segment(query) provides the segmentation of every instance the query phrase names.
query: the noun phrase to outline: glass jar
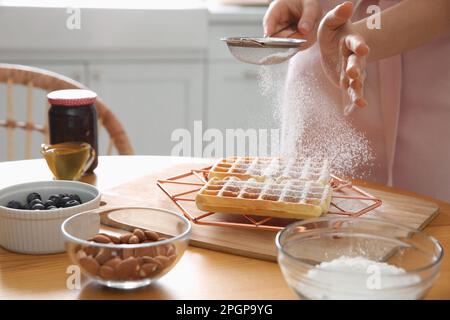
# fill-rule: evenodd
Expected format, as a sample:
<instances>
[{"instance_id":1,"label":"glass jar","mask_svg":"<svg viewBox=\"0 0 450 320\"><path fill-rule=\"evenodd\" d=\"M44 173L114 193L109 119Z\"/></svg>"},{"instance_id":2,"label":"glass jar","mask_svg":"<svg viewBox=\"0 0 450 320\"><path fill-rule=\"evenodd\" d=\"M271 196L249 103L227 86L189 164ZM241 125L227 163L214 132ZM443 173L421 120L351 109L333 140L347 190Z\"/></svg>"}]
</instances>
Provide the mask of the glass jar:
<instances>
[{"instance_id":1,"label":"glass jar","mask_svg":"<svg viewBox=\"0 0 450 320\"><path fill-rule=\"evenodd\" d=\"M97 112L94 104L96 100L97 94L93 91L81 89L69 89L67 90L59 90L51 92L47 95L48 100L51 105L48 115L49 121L50 144L54 144L66 142L84 142L88 143L94 148L96 155L92 164L86 172L91 174L98 164L98 144L97 121Z\"/></svg>"}]
</instances>

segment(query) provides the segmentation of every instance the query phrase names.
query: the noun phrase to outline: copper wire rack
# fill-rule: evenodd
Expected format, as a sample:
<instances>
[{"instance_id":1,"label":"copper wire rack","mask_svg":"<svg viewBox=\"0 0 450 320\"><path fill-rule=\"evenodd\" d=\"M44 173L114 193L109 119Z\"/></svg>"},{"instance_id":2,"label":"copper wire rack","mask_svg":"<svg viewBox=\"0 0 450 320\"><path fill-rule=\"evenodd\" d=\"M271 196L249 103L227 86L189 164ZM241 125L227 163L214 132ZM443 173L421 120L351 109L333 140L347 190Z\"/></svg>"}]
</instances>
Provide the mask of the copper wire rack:
<instances>
[{"instance_id":1,"label":"copper wire rack","mask_svg":"<svg viewBox=\"0 0 450 320\"><path fill-rule=\"evenodd\" d=\"M195 194L206 184L209 171L212 166L201 169L192 170L178 175L163 179L158 179L157 184L162 190L175 204L180 209L184 216L194 223L199 225L244 228L274 231L278 231L282 229L287 225L296 220L248 215L229 214L213 212L207 212L199 210L195 204ZM330 183L333 189L333 193L329 211L326 215L338 215L343 216L358 217L367 213L373 210L381 205L382 201L369 193L355 186L351 182L332 175Z\"/></svg>"}]
</instances>

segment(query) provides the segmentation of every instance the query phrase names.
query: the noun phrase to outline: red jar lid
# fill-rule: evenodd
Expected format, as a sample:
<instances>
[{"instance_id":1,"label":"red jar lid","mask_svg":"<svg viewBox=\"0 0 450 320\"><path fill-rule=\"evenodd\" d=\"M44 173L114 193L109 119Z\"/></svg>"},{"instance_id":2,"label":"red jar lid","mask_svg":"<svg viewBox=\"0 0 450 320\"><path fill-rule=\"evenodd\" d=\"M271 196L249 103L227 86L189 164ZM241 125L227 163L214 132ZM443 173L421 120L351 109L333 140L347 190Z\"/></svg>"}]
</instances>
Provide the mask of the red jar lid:
<instances>
[{"instance_id":1,"label":"red jar lid","mask_svg":"<svg viewBox=\"0 0 450 320\"><path fill-rule=\"evenodd\" d=\"M50 92L47 96L48 100L51 105L66 106L78 106L89 105L95 103L97 95L96 93L90 90L80 89L67 89L63 90L59 90Z\"/></svg>"}]
</instances>

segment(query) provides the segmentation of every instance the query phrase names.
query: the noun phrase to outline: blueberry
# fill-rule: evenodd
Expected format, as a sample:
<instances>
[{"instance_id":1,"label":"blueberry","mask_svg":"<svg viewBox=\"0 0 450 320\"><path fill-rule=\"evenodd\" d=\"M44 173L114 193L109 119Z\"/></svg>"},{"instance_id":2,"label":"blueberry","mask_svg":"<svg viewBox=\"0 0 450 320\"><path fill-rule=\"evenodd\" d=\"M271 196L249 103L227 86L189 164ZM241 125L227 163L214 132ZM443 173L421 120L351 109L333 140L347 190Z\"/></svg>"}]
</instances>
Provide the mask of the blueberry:
<instances>
[{"instance_id":1,"label":"blueberry","mask_svg":"<svg viewBox=\"0 0 450 320\"><path fill-rule=\"evenodd\" d=\"M28 208L32 209L30 208L34 207L34 205L39 204L44 205L40 199L35 199L33 200L28 203Z\"/></svg>"},{"instance_id":2,"label":"blueberry","mask_svg":"<svg viewBox=\"0 0 450 320\"><path fill-rule=\"evenodd\" d=\"M39 196L41 195L35 192L28 194L27 199L26 197L27 203L29 203L34 200L37 199L42 200L41 196Z\"/></svg>"},{"instance_id":3,"label":"blueberry","mask_svg":"<svg viewBox=\"0 0 450 320\"><path fill-rule=\"evenodd\" d=\"M45 207L46 208L47 208L51 206L52 206L56 207L55 203L51 200L47 200L43 203Z\"/></svg>"},{"instance_id":4,"label":"blueberry","mask_svg":"<svg viewBox=\"0 0 450 320\"><path fill-rule=\"evenodd\" d=\"M51 195L48 200L52 201L56 207L60 207L61 205L61 199L60 195L56 194L52 195Z\"/></svg>"},{"instance_id":5,"label":"blueberry","mask_svg":"<svg viewBox=\"0 0 450 320\"><path fill-rule=\"evenodd\" d=\"M45 206L43 204L39 203L35 204L35 205L31 207L31 210L45 210Z\"/></svg>"},{"instance_id":6,"label":"blueberry","mask_svg":"<svg viewBox=\"0 0 450 320\"><path fill-rule=\"evenodd\" d=\"M23 209L23 208L22 204L18 201L12 200L7 203L6 207L14 209Z\"/></svg>"},{"instance_id":7,"label":"blueberry","mask_svg":"<svg viewBox=\"0 0 450 320\"><path fill-rule=\"evenodd\" d=\"M58 208L55 206L49 206L45 208L47 209L45 210L54 210Z\"/></svg>"},{"instance_id":8,"label":"blueberry","mask_svg":"<svg viewBox=\"0 0 450 320\"><path fill-rule=\"evenodd\" d=\"M60 207L65 207L65 205L67 202L73 200L70 197L66 196L64 197L62 197L60 201Z\"/></svg>"},{"instance_id":9,"label":"blueberry","mask_svg":"<svg viewBox=\"0 0 450 320\"><path fill-rule=\"evenodd\" d=\"M68 208L66 207L73 207L81 204L78 201L74 200L70 200L66 202L64 206L64 207Z\"/></svg>"},{"instance_id":10,"label":"blueberry","mask_svg":"<svg viewBox=\"0 0 450 320\"><path fill-rule=\"evenodd\" d=\"M76 200L77 201L81 204L82 202L80 197L78 196L80 195L74 194L70 194L69 196L72 200Z\"/></svg>"}]
</instances>

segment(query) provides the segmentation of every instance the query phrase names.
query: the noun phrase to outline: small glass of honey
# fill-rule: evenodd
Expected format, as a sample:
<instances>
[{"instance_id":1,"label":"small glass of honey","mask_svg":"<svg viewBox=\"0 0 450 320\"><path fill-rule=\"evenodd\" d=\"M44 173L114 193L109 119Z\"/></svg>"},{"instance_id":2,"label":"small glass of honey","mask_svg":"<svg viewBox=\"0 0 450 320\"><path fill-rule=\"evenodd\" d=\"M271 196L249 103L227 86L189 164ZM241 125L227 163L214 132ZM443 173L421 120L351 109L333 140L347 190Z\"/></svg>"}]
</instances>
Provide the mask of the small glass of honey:
<instances>
[{"instance_id":1,"label":"small glass of honey","mask_svg":"<svg viewBox=\"0 0 450 320\"><path fill-rule=\"evenodd\" d=\"M47 163L49 168L57 180L79 180L92 164L97 154L90 144L83 142L63 142L65 143L51 144L41 144L41 153L44 157Z\"/></svg>"}]
</instances>

